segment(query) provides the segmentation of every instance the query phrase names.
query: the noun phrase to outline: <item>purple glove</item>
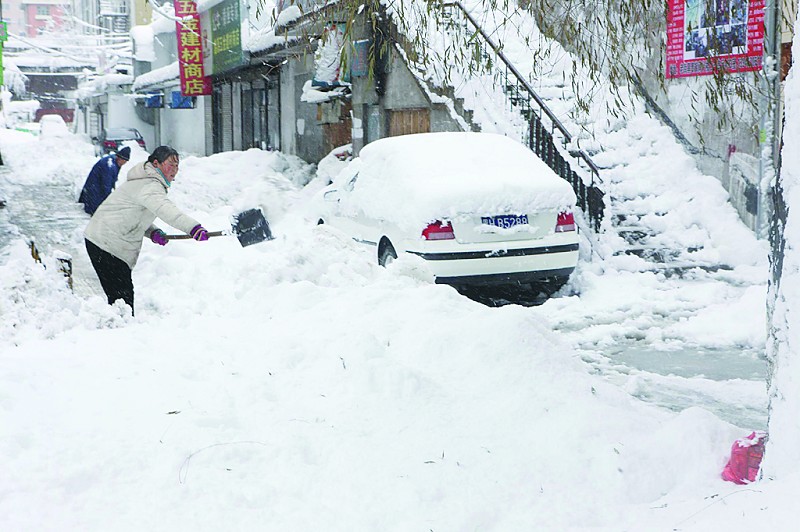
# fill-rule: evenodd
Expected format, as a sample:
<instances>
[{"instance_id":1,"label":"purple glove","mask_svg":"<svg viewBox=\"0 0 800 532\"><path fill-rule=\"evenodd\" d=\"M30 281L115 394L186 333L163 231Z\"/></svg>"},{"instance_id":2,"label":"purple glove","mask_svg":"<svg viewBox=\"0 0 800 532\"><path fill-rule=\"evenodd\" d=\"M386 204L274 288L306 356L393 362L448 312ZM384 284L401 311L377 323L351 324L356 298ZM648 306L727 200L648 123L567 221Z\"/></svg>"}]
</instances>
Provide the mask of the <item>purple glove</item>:
<instances>
[{"instance_id":1,"label":"purple glove","mask_svg":"<svg viewBox=\"0 0 800 532\"><path fill-rule=\"evenodd\" d=\"M208 240L209 236L207 230L201 226L203 225L198 224L191 230L190 235L192 238L198 241L204 241Z\"/></svg>"},{"instance_id":2,"label":"purple glove","mask_svg":"<svg viewBox=\"0 0 800 532\"><path fill-rule=\"evenodd\" d=\"M168 241L166 235L163 231L159 229L152 230L152 232L150 237L151 241L158 245L163 246L167 245Z\"/></svg>"}]
</instances>

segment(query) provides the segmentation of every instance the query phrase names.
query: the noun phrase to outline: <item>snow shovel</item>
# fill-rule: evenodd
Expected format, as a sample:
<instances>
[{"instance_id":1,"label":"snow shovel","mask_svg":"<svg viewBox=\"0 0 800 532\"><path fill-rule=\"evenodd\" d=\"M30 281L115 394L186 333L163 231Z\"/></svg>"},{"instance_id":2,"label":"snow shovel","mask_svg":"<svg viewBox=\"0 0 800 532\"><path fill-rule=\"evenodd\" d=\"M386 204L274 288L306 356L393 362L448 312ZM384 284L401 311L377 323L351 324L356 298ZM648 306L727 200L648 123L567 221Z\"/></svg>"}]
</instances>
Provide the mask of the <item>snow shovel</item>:
<instances>
[{"instance_id":1,"label":"snow shovel","mask_svg":"<svg viewBox=\"0 0 800 532\"><path fill-rule=\"evenodd\" d=\"M233 217L234 222L230 231L218 231L208 232L209 237L235 235L243 247L273 239L268 223L261 210L256 208L247 210L238 214ZM192 235L185 234L181 235L166 235L167 240L173 240L192 239Z\"/></svg>"}]
</instances>

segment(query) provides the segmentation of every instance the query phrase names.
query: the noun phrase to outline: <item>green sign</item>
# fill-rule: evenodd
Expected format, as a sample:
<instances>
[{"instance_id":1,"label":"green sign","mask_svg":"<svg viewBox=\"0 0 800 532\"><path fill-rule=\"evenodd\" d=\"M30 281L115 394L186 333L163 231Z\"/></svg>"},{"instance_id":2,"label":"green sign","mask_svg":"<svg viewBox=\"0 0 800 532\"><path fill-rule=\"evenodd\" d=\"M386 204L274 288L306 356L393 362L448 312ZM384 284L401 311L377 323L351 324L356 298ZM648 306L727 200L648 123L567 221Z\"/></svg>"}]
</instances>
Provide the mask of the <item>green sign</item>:
<instances>
[{"instance_id":1,"label":"green sign","mask_svg":"<svg viewBox=\"0 0 800 532\"><path fill-rule=\"evenodd\" d=\"M244 63L244 56L241 45L241 29L240 0L225 0L209 9L209 17L212 45L212 73L217 74L238 67Z\"/></svg>"},{"instance_id":2,"label":"green sign","mask_svg":"<svg viewBox=\"0 0 800 532\"><path fill-rule=\"evenodd\" d=\"M0 86L4 86L4 77L2 56L3 50L3 44L8 38L7 23L4 21L0 21Z\"/></svg>"}]
</instances>

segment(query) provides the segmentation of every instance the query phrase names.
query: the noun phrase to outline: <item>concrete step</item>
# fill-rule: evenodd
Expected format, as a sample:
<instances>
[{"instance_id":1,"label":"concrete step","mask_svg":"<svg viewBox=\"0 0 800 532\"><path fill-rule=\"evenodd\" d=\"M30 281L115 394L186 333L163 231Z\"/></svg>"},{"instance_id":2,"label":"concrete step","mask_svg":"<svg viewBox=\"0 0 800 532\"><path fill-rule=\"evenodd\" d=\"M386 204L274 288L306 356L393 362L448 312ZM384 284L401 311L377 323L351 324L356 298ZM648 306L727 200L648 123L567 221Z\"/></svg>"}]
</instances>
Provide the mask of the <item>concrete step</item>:
<instances>
[{"instance_id":1,"label":"concrete step","mask_svg":"<svg viewBox=\"0 0 800 532\"><path fill-rule=\"evenodd\" d=\"M680 251L665 248L657 246L652 246L644 244L634 244L616 252L615 255L634 255L653 263L666 263L674 261L680 255Z\"/></svg>"},{"instance_id":2,"label":"concrete step","mask_svg":"<svg viewBox=\"0 0 800 532\"><path fill-rule=\"evenodd\" d=\"M614 227L614 231L628 243L628 244L633 245L643 244L652 237L656 235L656 232L651 228L643 226L620 226Z\"/></svg>"}]
</instances>

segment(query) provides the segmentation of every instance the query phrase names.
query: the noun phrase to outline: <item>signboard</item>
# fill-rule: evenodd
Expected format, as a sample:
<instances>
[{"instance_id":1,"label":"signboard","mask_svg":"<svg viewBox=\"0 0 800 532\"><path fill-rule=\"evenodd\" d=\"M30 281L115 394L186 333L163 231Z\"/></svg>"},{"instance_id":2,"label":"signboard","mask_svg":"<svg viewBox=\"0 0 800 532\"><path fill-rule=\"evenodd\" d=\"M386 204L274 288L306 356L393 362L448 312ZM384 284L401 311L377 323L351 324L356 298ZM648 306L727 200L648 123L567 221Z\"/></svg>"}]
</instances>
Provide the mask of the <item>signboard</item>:
<instances>
[{"instance_id":1,"label":"signboard","mask_svg":"<svg viewBox=\"0 0 800 532\"><path fill-rule=\"evenodd\" d=\"M667 0L666 78L674 78L710 75L720 71L729 72L757 71L762 69L764 38L764 0Z\"/></svg>"},{"instance_id":2,"label":"signboard","mask_svg":"<svg viewBox=\"0 0 800 532\"><path fill-rule=\"evenodd\" d=\"M163 95L159 92L154 93L149 93L145 98L145 108L163 108Z\"/></svg>"},{"instance_id":3,"label":"signboard","mask_svg":"<svg viewBox=\"0 0 800 532\"><path fill-rule=\"evenodd\" d=\"M0 21L0 86L4 85L3 60L2 61L3 48L3 44L8 38L7 23L3 21Z\"/></svg>"},{"instance_id":4,"label":"signboard","mask_svg":"<svg viewBox=\"0 0 800 532\"><path fill-rule=\"evenodd\" d=\"M218 74L235 68L244 64L245 60L241 44L241 29L240 0L223 0L202 14L204 31L204 50L203 54L205 67L208 74Z\"/></svg>"},{"instance_id":5,"label":"signboard","mask_svg":"<svg viewBox=\"0 0 800 532\"><path fill-rule=\"evenodd\" d=\"M370 45L370 41L365 39L366 40L358 40L353 42L353 50L350 68L351 76L356 77L368 76L368 54Z\"/></svg>"},{"instance_id":6,"label":"signboard","mask_svg":"<svg viewBox=\"0 0 800 532\"><path fill-rule=\"evenodd\" d=\"M196 7L196 3L192 0L174 0L174 8L176 17L182 20L176 21L177 43L181 93L189 96L206 95L211 94L211 80L204 74L201 35L200 20Z\"/></svg>"},{"instance_id":7,"label":"signboard","mask_svg":"<svg viewBox=\"0 0 800 532\"><path fill-rule=\"evenodd\" d=\"M194 99L190 96L186 96L182 95L179 91L171 91L171 109L194 109Z\"/></svg>"}]
</instances>

